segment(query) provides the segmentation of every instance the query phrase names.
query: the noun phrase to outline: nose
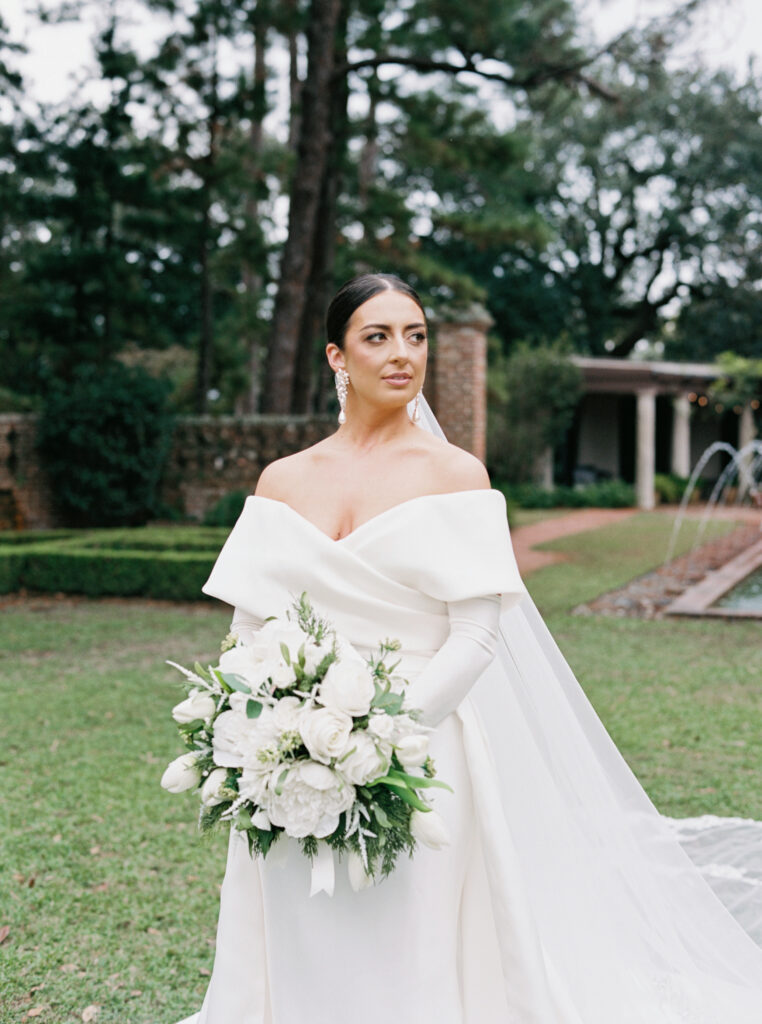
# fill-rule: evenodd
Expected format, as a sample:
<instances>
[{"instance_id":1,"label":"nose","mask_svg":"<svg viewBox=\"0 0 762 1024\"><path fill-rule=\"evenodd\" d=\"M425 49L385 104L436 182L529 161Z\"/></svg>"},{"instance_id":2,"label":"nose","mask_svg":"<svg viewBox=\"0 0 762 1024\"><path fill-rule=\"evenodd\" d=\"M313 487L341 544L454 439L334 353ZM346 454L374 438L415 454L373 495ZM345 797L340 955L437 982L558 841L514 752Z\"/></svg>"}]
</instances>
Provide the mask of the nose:
<instances>
[{"instance_id":1,"label":"nose","mask_svg":"<svg viewBox=\"0 0 762 1024\"><path fill-rule=\"evenodd\" d=\"M403 332L400 330L392 332L392 340L393 346L392 355L392 359L397 360L407 360L408 356L407 346Z\"/></svg>"}]
</instances>

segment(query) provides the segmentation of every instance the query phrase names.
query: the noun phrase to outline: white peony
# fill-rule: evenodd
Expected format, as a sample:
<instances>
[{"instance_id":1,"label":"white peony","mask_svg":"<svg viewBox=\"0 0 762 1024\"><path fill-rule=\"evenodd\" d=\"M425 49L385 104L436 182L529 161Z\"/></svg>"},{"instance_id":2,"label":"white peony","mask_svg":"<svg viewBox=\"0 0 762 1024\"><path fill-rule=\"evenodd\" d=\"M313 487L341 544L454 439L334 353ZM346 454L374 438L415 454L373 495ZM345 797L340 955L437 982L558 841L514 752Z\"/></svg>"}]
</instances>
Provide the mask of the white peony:
<instances>
[{"instance_id":1,"label":"white peony","mask_svg":"<svg viewBox=\"0 0 762 1024\"><path fill-rule=\"evenodd\" d=\"M356 717L367 715L375 693L374 680L366 663L359 659L343 659L332 664L329 668L320 686L318 698L324 706L338 709Z\"/></svg>"},{"instance_id":2,"label":"white peony","mask_svg":"<svg viewBox=\"0 0 762 1024\"><path fill-rule=\"evenodd\" d=\"M428 735L414 733L400 738L395 745L396 755L404 768L415 768L423 765L428 755L429 741Z\"/></svg>"},{"instance_id":3,"label":"white peony","mask_svg":"<svg viewBox=\"0 0 762 1024\"><path fill-rule=\"evenodd\" d=\"M449 835L443 819L435 811L431 810L425 812L414 809L411 814L410 823L410 831L415 839L435 850L439 850L450 843Z\"/></svg>"},{"instance_id":4,"label":"white peony","mask_svg":"<svg viewBox=\"0 0 762 1024\"><path fill-rule=\"evenodd\" d=\"M266 810L270 820L274 825L284 828L287 834L295 838L304 838L310 834L323 839L338 828L340 814L350 808L355 798L354 787L345 783L327 766L311 761L297 761L288 766L281 765L272 774L269 786ZM283 772L287 767L287 774L283 780L279 781ZM275 788L278 784L281 791L276 793Z\"/></svg>"},{"instance_id":5,"label":"white peony","mask_svg":"<svg viewBox=\"0 0 762 1024\"><path fill-rule=\"evenodd\" d=\"M185 700L176 705L172 710L172 717L180 724L186 724L198 720L202 720L207 724L215 712L217 704L214 698L206 691L193 688Z\"/></svg>"},{"instance_id":6,"label":"white peony","mask_svg":"<svg viewBox=\"0 0 762 1024\"><path fill-rule=\"evenodd\" d=\"M297 696L285 696L277 701L272 707L271 715L273 727L280 733L286 732L299 731L301 721L305 711L303 703Z\"/></svg>"},{"instance_id":7,"label":"white peony","mask_svg":"<svg viewBox=\"0 0 762 1024\"><path fill-rule=\"evenodd\" d=\"M192 752L188 752L173 760L167 767L161 779L161 786L172 793L180 793L196 786L200 780L200 773L197 766L197 755Z\"/></svg>"},{"instance_id":8,"label":"white peony","mask_svg":"<svg viewBox=\"0 0 762 1024\"><path fill-rule=\"evenodd\" d=\"M351 849L348 854L347 863L347 868L350 884L353 890L357 892L372 886L375 881L372 875L367 873L361 856Z\"/></svg>"},{"instance_id":9,"label":"white peony","mask_svg":"<svg viewBox=\"0 0 762 1024\"><path fill-rule=\"evenodd\" d=\"M247 799L258 805L263 805L268 797L268 789L273 771L273 764L259 764L255 766L245 766L238 781L238 788L239 796ZM276 780L279 773L283 769L284 765L279 765L279 770L275 774Z\"/></svg>"},{"instance_id":10,"label":"white peony","mask_svg":"<svg viewBox=\"0 0 762 1024\"><path fill-rule=\"evenodd\" d=\"M343 711L333 707L325 707L316 709L304 709L299 727L302 738L312 758L327 765L331 759L338 757L345 751L348 738L352 728L352 717Z\"/></svg>"},{"instance_id":11,"label":"white peony","mask_svg":"<svg viewBox=\"0 0 762 1024\"><path fill-rule=\"evenodd\" d=\"M370 781L386 774L389 766L389 759L379 748L373 737L366 732L352 732L348 740L344 754L337 761L336 768L347 781L356 785L364 785Z\"/></svg>"},{"instance_id":12,"label":"white peony","mask_svg":"<svg viewBox=\"0 0 762 1024\"><path fill-rule=\"evenodd\" d=\"M226 768L217 768L212 770L203 783L200 793L202 804L209 807L222 803L230 797L230 792L222 792L226 790L227 774Z\"/></svg>"}]
</instances>

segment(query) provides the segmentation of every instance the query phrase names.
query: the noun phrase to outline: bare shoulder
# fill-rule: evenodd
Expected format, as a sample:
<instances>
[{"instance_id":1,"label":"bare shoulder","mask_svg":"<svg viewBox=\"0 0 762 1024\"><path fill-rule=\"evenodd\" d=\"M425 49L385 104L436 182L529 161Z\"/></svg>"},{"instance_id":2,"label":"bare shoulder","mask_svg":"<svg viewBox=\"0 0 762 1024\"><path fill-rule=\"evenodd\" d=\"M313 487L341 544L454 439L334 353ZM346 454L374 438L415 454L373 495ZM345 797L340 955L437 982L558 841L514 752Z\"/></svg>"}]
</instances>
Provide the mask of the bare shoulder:
<instances>
[{"instance_id":1,"label":"bare shoulder","mask_svg":"<svg viewBox=\"0 0 762 1024\"><path fill-rule=\"evenodd\" d=\"M429 441L432 467L443 489L452 491L478 489L487 489L491 487L489 476L484 465L476 456L441 438L431 437Z\"/></svg>"},{"instance_id":2,"label":"bare shoulder","mask_svg":"<svg viewBox=\"0 0 762 1024\"><path fill-rule=\"evenodd\" d=\"M254 493L258 496L271 498L276 500L287 501L302 479L306 468L312 464L311 448L277 459L266 466L260 474Z\"/></svg>"}]
</instances>

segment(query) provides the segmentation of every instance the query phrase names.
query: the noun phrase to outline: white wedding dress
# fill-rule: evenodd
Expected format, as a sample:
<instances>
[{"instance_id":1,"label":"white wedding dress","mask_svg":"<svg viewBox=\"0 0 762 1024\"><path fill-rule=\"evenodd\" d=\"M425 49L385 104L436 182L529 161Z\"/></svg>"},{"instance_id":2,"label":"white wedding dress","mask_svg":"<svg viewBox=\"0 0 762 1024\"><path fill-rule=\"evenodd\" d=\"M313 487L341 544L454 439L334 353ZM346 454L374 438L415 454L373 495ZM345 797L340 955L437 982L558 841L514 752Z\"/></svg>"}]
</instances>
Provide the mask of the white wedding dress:
<instances>
[{"instance_id":1,"label":"white wedding dress","mask_svg":"<svg viewBox=\"0 0 762 1024\"><path fill-rule=\"evenodd\" d=\"M504 499L498 491L478 490L419 497L395 506L335 542L287 504L250 496L204 590L257 619L283 611L301 591L364 653L389 636L402 643L400 673L413 681L448 637L448 603L480 595L503 594L499 653L456 710L434 730L431 746L439 775L455 792L436 791L435 806L447 822L453 842L443 850L420 849L371 890L351 891L343 864L337 863L335 893L310 896L310 866L290 840L277 842L265 861L250 859L244 838L232 834L222 892L214 970L201 1011L182 1024L642 1024L759 1024L762 1020L762 950L718 899L627 768L545 628L518 575L509 540ZM735 908L750 931L760 926L759 908L745 898Z\"/></svg>"}]
</instances>

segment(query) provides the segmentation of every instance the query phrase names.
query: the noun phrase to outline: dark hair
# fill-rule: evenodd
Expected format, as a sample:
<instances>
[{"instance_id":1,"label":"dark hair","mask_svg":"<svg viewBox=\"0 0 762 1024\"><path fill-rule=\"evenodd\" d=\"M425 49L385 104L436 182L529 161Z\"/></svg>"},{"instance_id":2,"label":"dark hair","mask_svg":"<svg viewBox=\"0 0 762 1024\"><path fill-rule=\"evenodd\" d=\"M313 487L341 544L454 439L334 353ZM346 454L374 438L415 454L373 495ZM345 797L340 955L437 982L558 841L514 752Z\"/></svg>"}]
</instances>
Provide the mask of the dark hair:
<instances>
[{"instance_id":1,"label":"dark hair","mask_svg":"<svg viewBox=\"0 0 762 1024\"><path fill-rule=\"evenodd\" d=\"M343 348L344 339L348 323L357 308L369 299L384 291L393 291L406 295L416 303L423 313L423 303L413 288L395 275L383 273L367 273L356 276L343 284L331 302L326 315L326 334L328 342Z\"/></svg>"}]
</instances>

